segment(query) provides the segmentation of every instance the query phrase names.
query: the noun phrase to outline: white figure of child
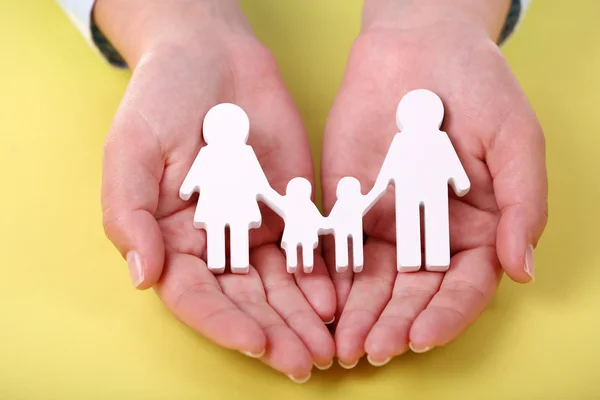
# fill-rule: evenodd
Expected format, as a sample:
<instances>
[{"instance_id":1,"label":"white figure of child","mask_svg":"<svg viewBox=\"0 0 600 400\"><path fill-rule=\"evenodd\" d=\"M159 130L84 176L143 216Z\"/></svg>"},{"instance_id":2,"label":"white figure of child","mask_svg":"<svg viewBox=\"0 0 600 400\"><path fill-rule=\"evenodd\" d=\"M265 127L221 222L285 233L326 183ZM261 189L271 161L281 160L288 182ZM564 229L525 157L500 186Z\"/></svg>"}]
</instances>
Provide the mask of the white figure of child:
<instances>
[{"instance_id":1,"label":"white figure of child","mask_svg":"<svg viewBox=\"0 0 600 400\"><path fill-rule=\"evenodd\" d=\"M225 232L227 226L230 231L230 260L232 273L247 273L249 269L249 230L260 226L262 221L261 215L257 201L267 192L272 190L256 156L252 148L246 144L250 129L248 116L241 108L234 104L224 103L213 107L206 115L203 124L203 136L207 145L201 148L180 189L180 198L187 201L196 190L200 193L194 219L194 228L206 230L207 240L207 267L214 273L224 273L226 263Z\"/></svg>"},{"instance_id":2,"label":"white figure of child","mask_svg":"<svg viewBox=\"0 0 600 400\"><path fill-rule=\"evenodd\" d=\"M373 205L379 193L374 192L364 195L361 192L360 182L355 178L351 177L344 177L338 183L336 192L337 200L330 213L326 218L327 232L334 234L336 271L341 272L345 271L349 265L349 239L352 239L352 256L353 272L361 272L363 268L363 217Z\"/></svg>"},{"instance_id":3,"label":"white figure of child","mask_svg":"<svg viewBox=\"0 0 600 400\"><path fill-rule=\"evenodd\" d=\"M285 197L272 190L265 194L264 201L277 213L281 216L285 224L281 242L281 246L286 254L287 271L292 274L296 271L298 263L298 249L301 248L303 270L307 273L311 273L314 265L314 250L318 247L319 235L323 230L325 221L321 213L311 199L312 191L311 183L303 178L295 178L288 182Z\"/></svg>"},{"instance_id":4,"label":"white figure of child","mask_svg":"<svg viewBox=\"0 0 600 400\"><path fill-rule=\"evenodd\" d=\"M395 135L373 189L378 198L384 194L389 184L393 183L395 187L397 262L398 271L406 272L419 270L421 266L421 244L420 207L424 208L425 264L428 271L447 271L450 263L448 188L449 182L457 196L465 196L470 188L470 181L447 134L440 129L444 116L444 107L440 98L433 92L423 89L410 92L402 98L397 109L396 120L400 132Z\"/></svg>"}]
</instances>

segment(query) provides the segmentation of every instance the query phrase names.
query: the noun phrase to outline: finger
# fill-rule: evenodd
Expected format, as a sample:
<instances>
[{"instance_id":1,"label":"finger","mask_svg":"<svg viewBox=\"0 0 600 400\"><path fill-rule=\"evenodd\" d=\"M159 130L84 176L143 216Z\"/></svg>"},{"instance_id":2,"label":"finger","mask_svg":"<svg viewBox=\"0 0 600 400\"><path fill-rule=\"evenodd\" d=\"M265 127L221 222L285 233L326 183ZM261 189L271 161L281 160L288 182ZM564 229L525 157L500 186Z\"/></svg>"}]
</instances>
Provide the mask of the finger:
<instances>
[{"instance_id":1,"label":"finger","mask_svg":"<svg viewBox=\"0 0 600 400\"><path fill-rule=\"evenodd\" d=\"M373 103L356 101L357 98L364 98L366 93L373 93L372 79L351 79L355 71L347 70L340 91L328 116L323 143L321 162L321 181L323 189L323 208L327 215L337 200L336 192L338 183L343 177L351 176L361 181L361 193L368 193L372 188L391 141L397 130L395 123L395 108L394 101ZM361 274L355 274L349 269L343 272L336 272L334 243L331 237L326 237L324 243L324 255L337 294L337 313L336 332L340 327L342 317L345 313L353 287L353 280ZM389 205L393 203L393 199L386 195L364 217L364 230L370 236L375 233L381 234L377 221L395 221L393 214L389 214ZM344 356L351 358L345 361L353 364L360 356L364 343L358 338L355 344L350 345L351 351ZM390 90L395 98L400 95L401 90ZM377 141L365 132L377 132ZM381 88L377 88L377 93L382 93ZM358 64L350 62L349 66Z\"/></svg>"},{"instance_id":2,"label":"finger","mask_svg":"<svg viewBox=\"0 0 600 400\"><path fill-rule=\"evenodd\" d=\"M391 299L368 335L364 345L370 363L376 366L384 365L394 357L403 353L408 350L410 328L417 317L426 307L439 288L443 278L444 274L435 272L421 271L414 273L401 273L397 275Z\"/></svg>"},{"instance_id":3,"label":"finger","mask_svg":"<svg viewBox=\"0 0 600 400\"><path fill-rule=\"evenodd\" d=\"M324 239L324 252L325 262L335 290L336 310L335 317L328 321L336 328L341 314L347 302L352 286L354 273L351 267L341 272L336 272L335 255L335 244L332 236L326 236Z\"/></svg>"},{"instance_id":4,"label":"finger","mask_svg":"<svg viewBox=\"0 0 600 400\"><path fill-rule=\"evenodd\" d=\"M102 203L104 228L107 236L127 261L134 286L140 289L145 289L154 285L160 277L164 261L164 249L161 232L155 218L159 195L159 187L164 165L159 145L146 122L135 109L127 105L122 105L115 118L105 146L102 179Z\"/></svg>"},{"instance_id":5,"label":"finger","mask_svg":"<svg viewBox=\"0 0 600 400\"><path fill-rule=\"evenodd\" d=\"M302 341L290 328L281 317L267 302L264 288L259 275L253 267L248 275L231 274L219 275L218 280L225 295L241 310L256 321L263 331L267 342L266 351L260 360L273 368L286 374L296 381L303 381L309 377L313 364L312 356Z\"/></svg>"},{"instance_id":6,"label":"finger","mask_svg":"<svg viewBox=\"0 0 600 400\"><path fill-rule=\"evenodd\" d=\"M248 141L254 148L271 186L281 194L285 193L286 187L290 180L297 177L303 177L309 180L313 186L312 198L314 202L315 192L313 163L308 140L301 118L270 53L265 51L262 57L257 57L258 63L250 70L244 65L232 65L239 77L235 101L248 113L251 123L251 133ZM335 312L335 293L329 277L321 266L320 261L316 257L314 270L310 275L298 274L298 284L308 301L323 319L330 320ZM276 217L269 211L264 218L267 229Z\"/></svg>"},{"instance_id":7,"label":"finger","mask_svg":"<svg viewBox=\"0 0 600 400\"><path fill-rule=\"evenodd\" d=\"M294 276L297 284L312 308L324 323L330 323L334 320L336 309L336 296L335 289L322 256L316 255L314 261L314 267L311 273L305 273L302 268L298 269Z\"/></svg>"},{"instance_id":8,"label":"finger","mask_svg":"<svg viewBox=\"0 0 600 400\"><path fill-rule=\"evenodd\" d=\"M365 256L365 263L363 271L354 275L354 281L346 304L342 312L335 333L336 351L340 366L351 367L355 365L364 353L365 340L368 333L376 322L390 298L396 273L396 264L395 247L389 243L368 239L364 246Z\"/></svg>"},{"instance_id":9,"label":"finger","mask_svg":"<svg viewBox=\"0 0 600 400\"><path fill-rule=\"evenodd\" d=\"M156 290L159 296L176 317L184 323L218 345L230 349L237 350L246 354L258 357L265 353L267 346L267 339L261 327L254 319L243 312L222 292L219 284L215 277L208 269L205 262L194 256L186 254L169 253L166 260L164 273L156 286Z\"/></svg>"},{"instance_id":10,"label":"finger","mask_svg":"<svg viewBox=\"0 0 600 400\"><path fill-rule=\"evenodd\" d=\"M537 244L547 223L548 210L547 199L547 178L545 160L545 142L543 132L531 110L527 115L510 114L495 140L488 153L487 162L493 179L497 202L502 214L497 230L497 252L501 264L509 276L514 280L521 283L528 282L534 278L533 249ZM514 106L530 111L528 104L519 104Z\"/></svg>"},{"instance_id":11,"label":"finger","mask_svg":"<svg viewBox=\"0 0 600 400\"><path fill-rule=\"evenodd\" d=\"M253 252L251 261L262 280L269 305L281 316L287 325L297 334L311 354L315 365L320 369L324 369L331 365L335 352L333 339L320 317L314 311L294 281L294 276L287 272L285 258L280 249L273 245L268 245L257 249ZM294 356L290 353L289 358Z\"/></svg>"},{"instance_id":12,"label":"finger","mask_svg":"<svg viewBox=\"0 0 600 400\"><path fill-rule=\"evenodd\" d=\"M409 335L411 348L418 352L445 345L454 339L472 323L484 310L491 300L500 281L502 271L494 248L486 246L459 253L452 258L450 270L446 273L440 288L426 308L416 319L411 327Z\"/></svg>"}]
</instances>

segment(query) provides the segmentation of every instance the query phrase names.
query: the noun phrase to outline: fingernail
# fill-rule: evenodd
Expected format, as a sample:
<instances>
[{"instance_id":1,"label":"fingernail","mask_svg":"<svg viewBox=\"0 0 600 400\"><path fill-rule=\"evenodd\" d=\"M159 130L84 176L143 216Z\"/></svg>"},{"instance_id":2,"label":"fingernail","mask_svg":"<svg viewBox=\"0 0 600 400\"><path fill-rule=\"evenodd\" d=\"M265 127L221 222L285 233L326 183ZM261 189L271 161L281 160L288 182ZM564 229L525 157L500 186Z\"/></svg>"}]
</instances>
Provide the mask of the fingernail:
<instances>
[{"instance_id":1,"label":"fingernail","mask_svg":"<svg viewBox=\"0 0 600 400\"><path fill-rule=\"evenodd\" d=\"M380 362L375 361L369 356L371 355L367 355L367 359L370 364L376 367L380 367L385 365L391 361L391 357L389 357L384 360Z\"/></svg>"},{"instance_id":2,"label":"fingernail","mask_svg":"<svg viewBox=\"0 0 600 400\"><path fill-rule=\"evenodd\" d=\"M128 252L126 257L131 279L133 284L137 288L144 280L144 269L139 254L135 251Z\"/></svg>"},{"instance_id":3,"label":"fingernail","mask_svg":"<svg viewBox=\"0 0 600 400\"><path fill-rule=\"evenodd\" d=\"M305 383L310 379L312 374L309 371L309 373L306 377L302 378L298 378L290 374L288 376L294 383L301 384Z\"/></svg>"},{"instance_id":4,"label":"fingernail","mask_svg":"<svg viewBox=\"0 0 600 400\"><path fill-rule=\"evenodd\" d=\"M324 366L321 366L315 363L315 367L320 370L327 370L331 368L333 364L333 359L330 363Z\"/></svg>"},{"instance_id":5,"label":"fingernail","mask_svg":"<svg viewBox=\"0 0 600 400\"><path fill-rule=\"evenodd\" d=\"M533 245L529 245L527 248L525 256L525 272L533 279L531 280L535 280L534 256L534 249Z\"/></svg>"},{"instance_id":6,"label":"fingernail","mask_svg":"<svg viewBox=\"0 0 600 400\"><path fill-rule=\"evenodd\" d=\"M336 317L334 315L331 320L323 323L326 325L329 325L333 323L335 321Z\"/></svg>"},{"instance_id":7,"label":"fingernail","mask_svg":"<svg viewBox=\"0 0 600 400\"><path fill-rule=\"evenodd\" d=\"M358 364L359 360L357 360L352 364L345 364L338 360L338 363L342 368L347 369L351 369L353 368Z\"/></svg>"},{"instance_id":8,"label":"fingernail","mask_svg":"<svg viewBox=\"0 0 600 400\"><path fill-rule=\"evenodd\" d=\"M252 358L259 359L263 357L266 351L266 350L261 351L263 352L257 353L247 352L243 352L241 353L247 356Z\"/></svg>"},{"instance_id":9,"label":"fingernail","mask_svg":"<svg viewBox=\"0 0 600 400\"><path fill-rule=\"evenodd\" d=\"M419 349L414 347L412 343L409 343L409 348L415 353L424 353L429 351L433 348L431 347L427 347Z\"/></svg>"}]
</instances>

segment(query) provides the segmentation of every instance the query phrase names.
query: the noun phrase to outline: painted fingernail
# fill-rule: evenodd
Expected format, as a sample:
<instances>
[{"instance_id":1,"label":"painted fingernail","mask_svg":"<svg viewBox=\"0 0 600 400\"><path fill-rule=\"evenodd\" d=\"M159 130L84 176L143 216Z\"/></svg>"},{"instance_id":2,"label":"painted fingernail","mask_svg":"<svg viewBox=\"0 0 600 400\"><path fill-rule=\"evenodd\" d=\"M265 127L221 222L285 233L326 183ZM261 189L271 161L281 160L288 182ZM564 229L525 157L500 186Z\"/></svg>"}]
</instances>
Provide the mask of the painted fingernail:
<instances>
[{"instance_id":1,"label":"painted fingernail","mask_svg":"<svg viewBox=\"0 0 600 400\"><path fill-rule=\"evenodd\" d=\"M424 353L429 351L433 348L431 347L418 348L414 347L412 343L409 343L409 348L415 353Z\"/></svg>"},{"instance_id":2,"label":"painted fingernail","mask_svg":"<svg viewBox=\"0 0 600 400\"><path fill-rule=\"evenodd\" d=\"M529 245L527 248L525 256L525 272L533 279L531 280L535 280L534 254L534 249L533 245Z\"/></svg>"},{"instance_id":3,"label":"painted fingernail","mask_svg":"<svg viewBox=\"0 0 600 400\"><path fill-rule=\"evenodd\" d=\"M331 368L333 364L333 359L330 363L324 366L319 365L315 363L315 367L320 370L327 370Z\"/></svg>"},{"instance_id":4,"label":"painted fingernail","mask_svg":"<svg viewBox=\"0 0 600 400\"><path fill-rule=\"evenodd\" d=\"M266 351L264 349L263 351L259 353L245 352L241 352L245 355L252 358L259 359L264 356L264 355Z\"/></svg>"},{"instance_id":5,"label":"painted fingernail","mask_svg":"<svg viewBox=\"0 0 600 400\"><path fill-rule=\"evenodd\" d=\"M367 359L370 364L376 367L380 367L385 365L391 361L391 357L389 357L382 361L374 361L369 354L368 356L367 354Z\"/></svg>"},{"instance_id":6,"label":"painted fingernail","mask_svg":"<svg viewBox=\"0 0 600 400\"><path fill-rule=\"evenodd\" d=\"M290 374L288 375L289 379L293 381L294 383L301 384L305 383L310 379L312 374L309 371L309 373L306 377L302 378L298 378Z\"/></svg>"},{"instance_id":7,"label":"painted fingernail","mask_svg":"<svg viewBox=\"0 0 600 400\"><path fill-rule=\"evenodd\" d=\"M135 251L128 252L126 257L131 279L133 284L137 288L144 280L144 270L143 265L139 254Z\"/></svg>"},{"instance_id":8,"label":"painted fingernail","mask_svg":"<svg viewBox=\"0 0 600 400\"><path fill-rule=\"evenodd\" d=\"M323 323L326 325L329 325L333 323L336 319L336 318L334 315L331 320Z\"/></svg>"},{"instance_id":9,"label":"painted fingernail","mask_svg":"<svg viewBox=\"0 0 600 400\"><path fill-rule=\"evenodd\" d=\"M342 368L347 369L351 369L355 367L358 364L359 360L356 360L354 363L350 364L345 364L339 360L338 359L338 363Z\"/></svg>"}]
</instances>

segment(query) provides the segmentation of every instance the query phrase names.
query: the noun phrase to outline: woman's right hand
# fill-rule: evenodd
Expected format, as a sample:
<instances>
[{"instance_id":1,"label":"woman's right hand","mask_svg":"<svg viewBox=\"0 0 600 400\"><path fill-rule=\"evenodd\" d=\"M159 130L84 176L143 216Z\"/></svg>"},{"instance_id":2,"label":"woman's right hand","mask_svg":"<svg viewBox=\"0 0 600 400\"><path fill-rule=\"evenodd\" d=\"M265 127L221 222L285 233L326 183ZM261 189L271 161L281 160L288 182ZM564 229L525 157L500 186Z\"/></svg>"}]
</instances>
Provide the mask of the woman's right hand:
<instances>
[{"instance_id":1,"label":"woman's right hand","mask_svg":"<svg viewBox=\"0 0 600 400\"><path fill-rule=\"evenodd\" d=\"M226 274L215 276L206 268L205 232L194 229L192 224L196 201L185 202L178 197L180 185L203 143L200 127L206 112L216 104L226 102L238 104L248 113L251 123L250 141L273 188L282 194L290 178L304 177L314 182L311 155L301 120L282 80L273 57L254 37L235 0L164 1L126 0L97 0L95 14L96 23L133 69L133 75L109 133L105 147L102 184L103 221L107 235L128 263L134 285L139 289L154 288L166 305L181 321L217 344L258 358L297 381L309 378L313 364L324 367L332 362L335 350L333 340L323 321L330 321L335 313L335 292L322 258L317 256L312 274L287 274L284 256L276 244L283 227L282 221L272 212L263 208L263 226L251 232L251 269L248 275Z\"/></svg>"}]
</instances>

